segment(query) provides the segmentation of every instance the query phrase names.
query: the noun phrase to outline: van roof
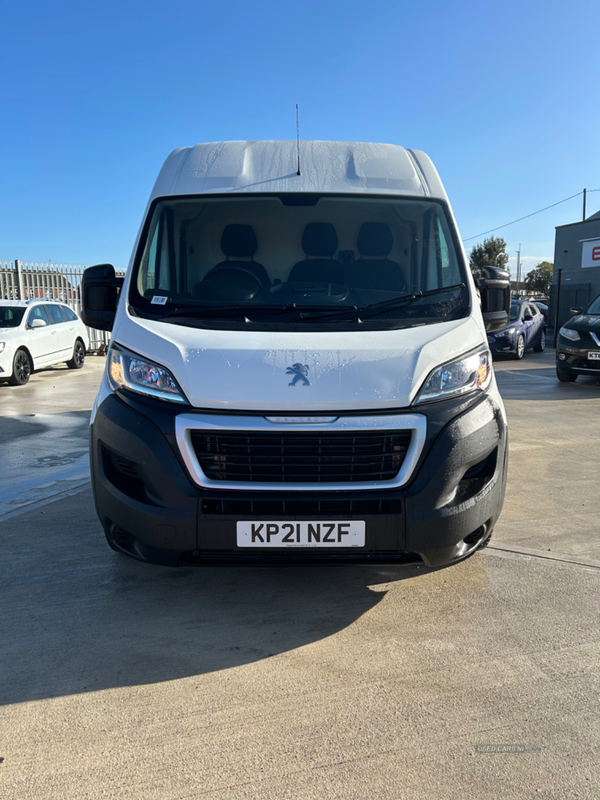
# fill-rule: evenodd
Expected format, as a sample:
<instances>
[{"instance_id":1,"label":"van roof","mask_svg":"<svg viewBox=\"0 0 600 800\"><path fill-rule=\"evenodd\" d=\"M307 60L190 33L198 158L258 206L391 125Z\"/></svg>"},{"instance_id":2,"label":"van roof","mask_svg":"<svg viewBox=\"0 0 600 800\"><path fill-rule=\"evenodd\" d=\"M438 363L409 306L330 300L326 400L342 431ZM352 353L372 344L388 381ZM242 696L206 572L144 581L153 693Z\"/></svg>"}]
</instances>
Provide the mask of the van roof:
<instances>
[{"instance_id":1,"label":"van roof","mask_svg":"<svg viewBox=\"0 0 600 800\"><path fill-rule=\"evenodd\" d=\"M297 142L292 141L239 141L206 143L174 150L167 158L156 181L150 200L158 196L225 193L299 192L404 195L448 199L434 165L425 153L390 144L352 142L300 141L300 159L301 175L297 174L298 163Z\"/></svg>"}]
</instances>

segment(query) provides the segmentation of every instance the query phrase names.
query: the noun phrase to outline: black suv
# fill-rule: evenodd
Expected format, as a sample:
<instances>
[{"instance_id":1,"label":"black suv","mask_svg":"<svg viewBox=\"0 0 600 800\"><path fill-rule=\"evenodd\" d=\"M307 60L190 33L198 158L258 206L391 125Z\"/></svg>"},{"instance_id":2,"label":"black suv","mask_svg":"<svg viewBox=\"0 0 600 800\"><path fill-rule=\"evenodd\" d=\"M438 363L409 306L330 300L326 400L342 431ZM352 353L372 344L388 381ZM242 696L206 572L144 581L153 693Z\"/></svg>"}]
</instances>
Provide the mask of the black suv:
<instances>
[{"instance_id":1,"label":"black suv","mask_svg":"<svg viewBox=\"0 0 600 800\"><path fill-rule=\"evenodd\" d=\"M585 311L581 308L570 308L572 316L559 331L556 354L556 368L559 381L566 382L575 381L579 375L587 375L600 378L600 294L588 306Z\"/></svg>"}]
</instances>

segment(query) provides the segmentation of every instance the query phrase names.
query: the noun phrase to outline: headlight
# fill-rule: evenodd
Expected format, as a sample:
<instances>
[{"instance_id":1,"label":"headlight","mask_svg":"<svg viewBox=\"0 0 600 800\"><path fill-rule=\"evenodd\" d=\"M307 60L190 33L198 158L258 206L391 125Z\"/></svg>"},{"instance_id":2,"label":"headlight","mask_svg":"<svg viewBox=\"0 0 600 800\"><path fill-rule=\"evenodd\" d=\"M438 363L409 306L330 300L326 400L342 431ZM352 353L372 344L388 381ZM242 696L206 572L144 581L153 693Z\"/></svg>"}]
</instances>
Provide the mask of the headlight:
<instances>
[{"instance_id":1,"label":"headlight","mask_svg":"<svg viewBox=\"0 0 600 800\"><path fill-rule=\"evenodd\" d=\"M168 370L142 357L136 355L116 345L111 345L108 357L108 378L111 388L115 390L122 388L135 392L160 399L178 403L185 403L186 401L174 378Z\"/></svg>"},{"instance_id":2,"label":"headlight","mask_svg":"<svg viewBox=\"0 0 600 800\"><path fill-rule=\"evenodd\" d=\"M580 334L576 331L565 327L561 327L559 331L560 335L570 340L575 341L581 340Z\"/></svg>"},{"instance_id":3,"label":"headlight","mask_svg":"<svg viewBox=\"0 0 600 800\"><path fill-rule=\"evenodd\" d=\"M430 374L419 393L415 403L421 403L433 400L458 396L477 390L485 390L490 384L492 375L491 356L489 350L485 349L468 355L448 364L441 366Z\"/></svg>"},{"instance_id":4,"label":"headlight","mask_svg":"<svg viewBox=\"0 0 600 800\"><path fill-rule=\"evenodd\" d=\"M515 333L516 329L515 327L508 328L505 332L506 335L511 335Z\"/></svg>"},{"instance_id":5,"label":"headlight","mask_svg":"<svg viewBox=\"0 0 600 800\"><path fill-rule=\"evenodd\" d=\"M0 342L0 353L2 353L4 351L5 347L5 342Z\"/></svg>"}]
</instances>

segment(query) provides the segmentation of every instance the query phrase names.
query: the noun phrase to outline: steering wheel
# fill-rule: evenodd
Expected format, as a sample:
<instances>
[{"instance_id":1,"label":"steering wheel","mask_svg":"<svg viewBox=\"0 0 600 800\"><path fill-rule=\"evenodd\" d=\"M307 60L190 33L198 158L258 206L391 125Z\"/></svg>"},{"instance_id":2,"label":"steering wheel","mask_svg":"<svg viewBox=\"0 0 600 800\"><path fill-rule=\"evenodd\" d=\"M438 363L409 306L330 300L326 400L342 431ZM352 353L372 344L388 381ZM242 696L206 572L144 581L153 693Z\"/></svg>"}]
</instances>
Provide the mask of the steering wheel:
<instances>
[{"instance_id":1,"label":"steering wheel","mask_svg":"<svg viewBox=\"0 0 600 800\"><path fill-rule=\"evenodd\" d=\"M254 299L263 289L262 282L250 271L241 267L233 266L210 270L201 282L194 287L193 295L195 299L222 300L240 301Z\"/></svg>"}]
</instances>

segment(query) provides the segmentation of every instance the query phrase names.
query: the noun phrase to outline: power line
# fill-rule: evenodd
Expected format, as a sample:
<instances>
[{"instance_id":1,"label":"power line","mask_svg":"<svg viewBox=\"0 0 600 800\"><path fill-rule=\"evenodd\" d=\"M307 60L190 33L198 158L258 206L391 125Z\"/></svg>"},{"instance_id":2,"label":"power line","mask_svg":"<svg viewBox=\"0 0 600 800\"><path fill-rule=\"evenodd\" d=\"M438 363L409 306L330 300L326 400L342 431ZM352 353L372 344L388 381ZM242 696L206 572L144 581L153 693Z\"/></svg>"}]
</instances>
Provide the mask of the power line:
<instances>
[{"instance_id":1,"label":"power line","mask_svg":"<svg viewBox=\"0 0 600 800\"><path fill-rule=\"evenodd\" d=\"M524 216L511 222L507 223L471 237L461 240L464 242L480 237L516 223L533 216L558 205L568 201L583 194L583 190L573 195L550 205L530 214ZM600 189L587 190L588 193L600 191Z\"/></svg>"}]
</instances>

